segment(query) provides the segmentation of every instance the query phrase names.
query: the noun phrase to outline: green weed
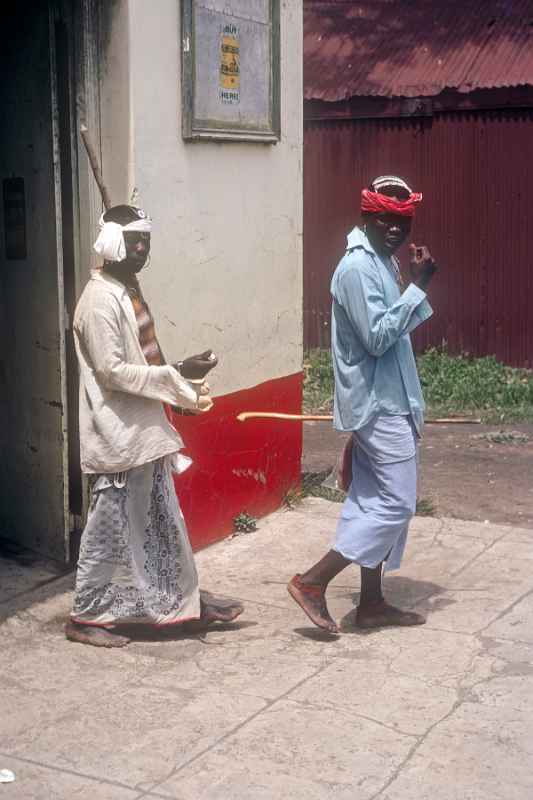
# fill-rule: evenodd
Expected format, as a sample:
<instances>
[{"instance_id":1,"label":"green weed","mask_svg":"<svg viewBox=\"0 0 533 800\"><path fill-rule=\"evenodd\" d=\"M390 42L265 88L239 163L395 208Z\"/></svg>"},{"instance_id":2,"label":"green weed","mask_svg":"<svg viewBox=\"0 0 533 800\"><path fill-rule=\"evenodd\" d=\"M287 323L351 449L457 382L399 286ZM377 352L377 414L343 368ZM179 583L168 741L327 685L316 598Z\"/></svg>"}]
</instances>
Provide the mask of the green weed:
<instances>
[{"instance_id":1,"label":"green weed","mask_svg":"<svg viewBox=\"0 0 533 800\"><path fill-rule=\"evenodd\" d=\"M473 358L466 355L450 356L444 347L431 349L417 359L420 378L426 402L433 413L453 413L478 412L484 420L514 421L533 419L533 371L509 367L499 362L492 356Z\"/></svg>"},{"instance_id":2,"label":"green weed","mask_svg":"<svg viewBox=\"0 0 533 800\"><path fill-rule=\"evenodd\" d=\"M481 417L485 423L533 421L533 371L508 367L492 356L473 358L466 354L455 356L450 355L444 347L432 348L417 358L419 374L428 410L428 416L466 415L471 414ZM304 365L304 409L308 412L317 411L326 412L332 409L334 383L330 350L312 350L307 353Z\"/></svg>"},{"instance_id":3,"label":"green weed","mask_svg":"<svg viewBox=\"0 0 533 800\"><path fill-rule=\"evenodd\" d=\"M304 409L308 412L317 412L330 411L333 405L334 381L331 354L329 350L314 349L308 352L304 360Z\"/></svg>"},{"instance_id":4,"label":"green weed","mask_svg":"<svg viewBox=\"0 0 533 800\"><path fill-rule=\"evenodd\" d=\"M484 433L471 436L471 438L475 440L483 440L488 442L491 444L525 444L529 442L530 438L528 435L515 431L492 431Z\"/></svg>"},{"instance_id":5,"label":"green weed","mask_svg":"<svg viewBox=\"0 0 533 800\"><path fill-rule=\"evenodd\" d=\"M301 498L303 499L310 496L315 497L319 497L333 502L342 503L346 499L346 494L340 490L330 488L324 485L324 481L330 476L330 470L320 472L306 472L302 473L301 491Z\"/></svg>"},{"instance_id":6,"label":"green weed","mask_svg":"<svg viewBox=\"0 0 533 800\"><path fill-rule=\"evenodd\" d=\"M236 516L233 521L234 523L234 534L236 535L240 533L249 533L257 530L257 519L249 514L245 511L243 511Z\"/></svg>"},{"instance_id":7,"label":"green weed","mask_svg":"<svg viewBox=\"0 0 533 800\"><path fill-rule=\"evenodd\" d=\"M431 498L418 498L416 504L416 515L428 517L429 516L435 516L437 513L437 509L435 504Z\"/></svg>"}]
</instances>

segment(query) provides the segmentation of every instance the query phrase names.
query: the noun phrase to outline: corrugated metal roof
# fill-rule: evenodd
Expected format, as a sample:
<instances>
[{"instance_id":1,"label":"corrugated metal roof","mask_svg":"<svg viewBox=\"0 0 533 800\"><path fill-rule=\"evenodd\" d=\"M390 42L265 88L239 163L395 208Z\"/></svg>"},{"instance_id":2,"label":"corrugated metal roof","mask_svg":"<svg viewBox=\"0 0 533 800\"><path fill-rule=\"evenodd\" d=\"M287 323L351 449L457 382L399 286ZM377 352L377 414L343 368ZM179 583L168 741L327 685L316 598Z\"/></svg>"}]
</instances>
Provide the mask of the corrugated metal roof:
<instances>
[{"instance_id":1,"label":"corrugated metal roof","mask_svg":"<svg viewBox=\"0 0 533 800\"><path fill-rule=\"evenodd\" d=\"M356 96L405 97L434 96L446 89L454 89L464 93L479 89L533 85L533 0L367 0L361 3L350 0L304 0L304 95L306 99L337 101Z\"/></svg>"}]
</instances>

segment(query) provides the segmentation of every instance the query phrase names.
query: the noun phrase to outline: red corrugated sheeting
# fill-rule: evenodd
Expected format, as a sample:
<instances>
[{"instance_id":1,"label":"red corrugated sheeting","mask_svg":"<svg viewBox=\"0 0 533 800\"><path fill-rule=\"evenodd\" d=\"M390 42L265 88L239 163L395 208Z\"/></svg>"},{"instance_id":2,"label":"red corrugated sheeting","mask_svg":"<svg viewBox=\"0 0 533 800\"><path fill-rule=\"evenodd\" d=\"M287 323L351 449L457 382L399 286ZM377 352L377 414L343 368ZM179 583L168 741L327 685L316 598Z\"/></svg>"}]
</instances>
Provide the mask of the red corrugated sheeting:
<instances>
[{"instance_id":1,"label":"red corrugated sheeting","mask_svg":"<svg viewBox=\"0 0 533 800\"><path fill-rule=\"evenodd\" d=\"M305 342L307 346L329 346L330 304L330 277L344 250L346 233L358 222L359 190L377 175L393 173L403 176L416 190L424 192L424 200L414 223L413 240L428 245L441 267L430 293L436 315L414 335L418 351L446 340L451 350L479 355L493 354L508 364L533 367L533 228L531 217L533 182L533 109L513 111L453 112L420 119L329 120L306 123L304 146L304 300Z\"/></svg>"},{"instance_id":2,"label":"red corrugated sheeting","mask_svg":"<svg viewBox=\"0 0 533 800\"><path fill-rule=\"evenodd\" d=\"M533 85L533 0L367 0L361 3L350 0L306 0L304 7L304 99L336 101L356 96L404 97L435 96L447 88L468 93L477 89Z\"/></svg>"}]
</instances>

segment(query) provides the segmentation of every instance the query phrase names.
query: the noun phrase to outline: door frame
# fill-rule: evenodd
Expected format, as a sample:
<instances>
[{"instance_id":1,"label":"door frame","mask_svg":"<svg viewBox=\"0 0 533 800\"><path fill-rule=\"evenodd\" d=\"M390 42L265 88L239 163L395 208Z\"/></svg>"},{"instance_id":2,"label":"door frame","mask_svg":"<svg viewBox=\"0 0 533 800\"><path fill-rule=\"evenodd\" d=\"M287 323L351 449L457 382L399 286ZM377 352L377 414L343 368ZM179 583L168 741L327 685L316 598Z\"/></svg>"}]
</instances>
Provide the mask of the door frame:
<instances>
[{"instance_id":1,"label":"door frame","mask_svg":"<svg viewBox=\"0 0 533 800\"><path fill-rule=\"evenodd\" d=\"M81 475L81 513L73 512L70 506L69 487L70 483L69 437L76 436L76 442L70 444L79 447L78 425L69 424L69 404L73 413L77 413L77 402L72 402L72 386L69 393L68 371L77 370L75 363L69 362L67 352L67 336L72 336L72 323L75 305L90 274L92 235L102 210L100 197L79 136L80 124L85 123L93 131L96 141L100 144L99 37L100 0L49 0L49 50L52 127L52 147L55 203L59 343L62 414L62 432L64 551L66 561L76 558L81 531L87 516L89 501L88 481L85 475ZM64 254L62 180L68 176L62 175L62 148L69 148L72 200L72 248L73 264L67 266L74 271L69 277L73 287L73 297L67 306ZM61 140L56 29L58 20L64 24L67 32L68 52L67 63L68 97L64 102L68 103L69 132Z\"/></svg>"},{"instance_id":2,"label":"door frame","mask_svg":"<svg viewBox=\"0 0 533 800\"><path fill-rule=\"evenodd\" d=\"M57 281L60 381L60 389L62 409L61 420L61 438L63 473L63 520L64 552L65 562L70 559L70 524L69 501L68 415L66 347L66 330L67 326L65 302L64 280L63 242L61 171L61 157L59 131L59 115L55 26L57 11L55 3L51 2L49 6L49 50L52 138L52 150L55 208L56 254L57 263L56 270Z\"/></svg>"},{"instance_id":3,"label":"door frame","mask_svg":"<svg viewBox=\"0 0 533 800\"><path fill-rule=\"evenodd\" d=\"M73 191L75 216L74 225L75 259L75 292L77 301L90 275L90 270L97 264L97 257L92 248L94 237L103 208L102 200L80 135L81 124L85 125L90 131L102 164L101 133L100 64L101 0L54 0L63 6L69 5L71 9L71 78L72 125L71 138ZM82 472L82 515L72 518L72 531L77 535L72 548L74 557L79 545L79 536L87 518L90 498L88 476Z\"/></svg>"}]
</instances>

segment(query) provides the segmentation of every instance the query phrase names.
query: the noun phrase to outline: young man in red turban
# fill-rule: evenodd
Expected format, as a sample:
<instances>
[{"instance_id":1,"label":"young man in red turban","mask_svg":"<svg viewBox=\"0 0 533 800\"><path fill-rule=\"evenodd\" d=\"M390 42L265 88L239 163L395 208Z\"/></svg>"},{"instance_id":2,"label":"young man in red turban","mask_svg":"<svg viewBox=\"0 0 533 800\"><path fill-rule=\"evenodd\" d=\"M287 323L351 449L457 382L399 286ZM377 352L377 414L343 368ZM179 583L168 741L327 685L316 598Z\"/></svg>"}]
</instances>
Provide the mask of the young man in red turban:
<instances>
[{"instance_id":1,"label":"young man in red turban","mask_svg":"<svg viewBox=\"0 0 533 800\"><path fill-rule=\"evenodd\" d=\"M432 310L426 298L426 290L437 267L427 248L411 245L411 283L404 289L395 253L409 235L416 207L423 199L402 180L394 176L382 176L361 192L362 225L348 235L347 250L332 278L332 348L335 383L334 424L337 430L352 432L352 478L338 524L334 546L321 560L304 573L295 575L288 585L288 592L317 626L334 634L340 630L328 611L325 595L329 582L351 563L359 564L361 572L361 592L355 620L359 627L368 628L390 625L416 625L426 622L421 615L399 609L387 603L382 595L382 570L399 569L406 541L409 522L416 508L417 442L422 432L424 404L409 333L432 315Z\"/></svg>"}]
</instances>

